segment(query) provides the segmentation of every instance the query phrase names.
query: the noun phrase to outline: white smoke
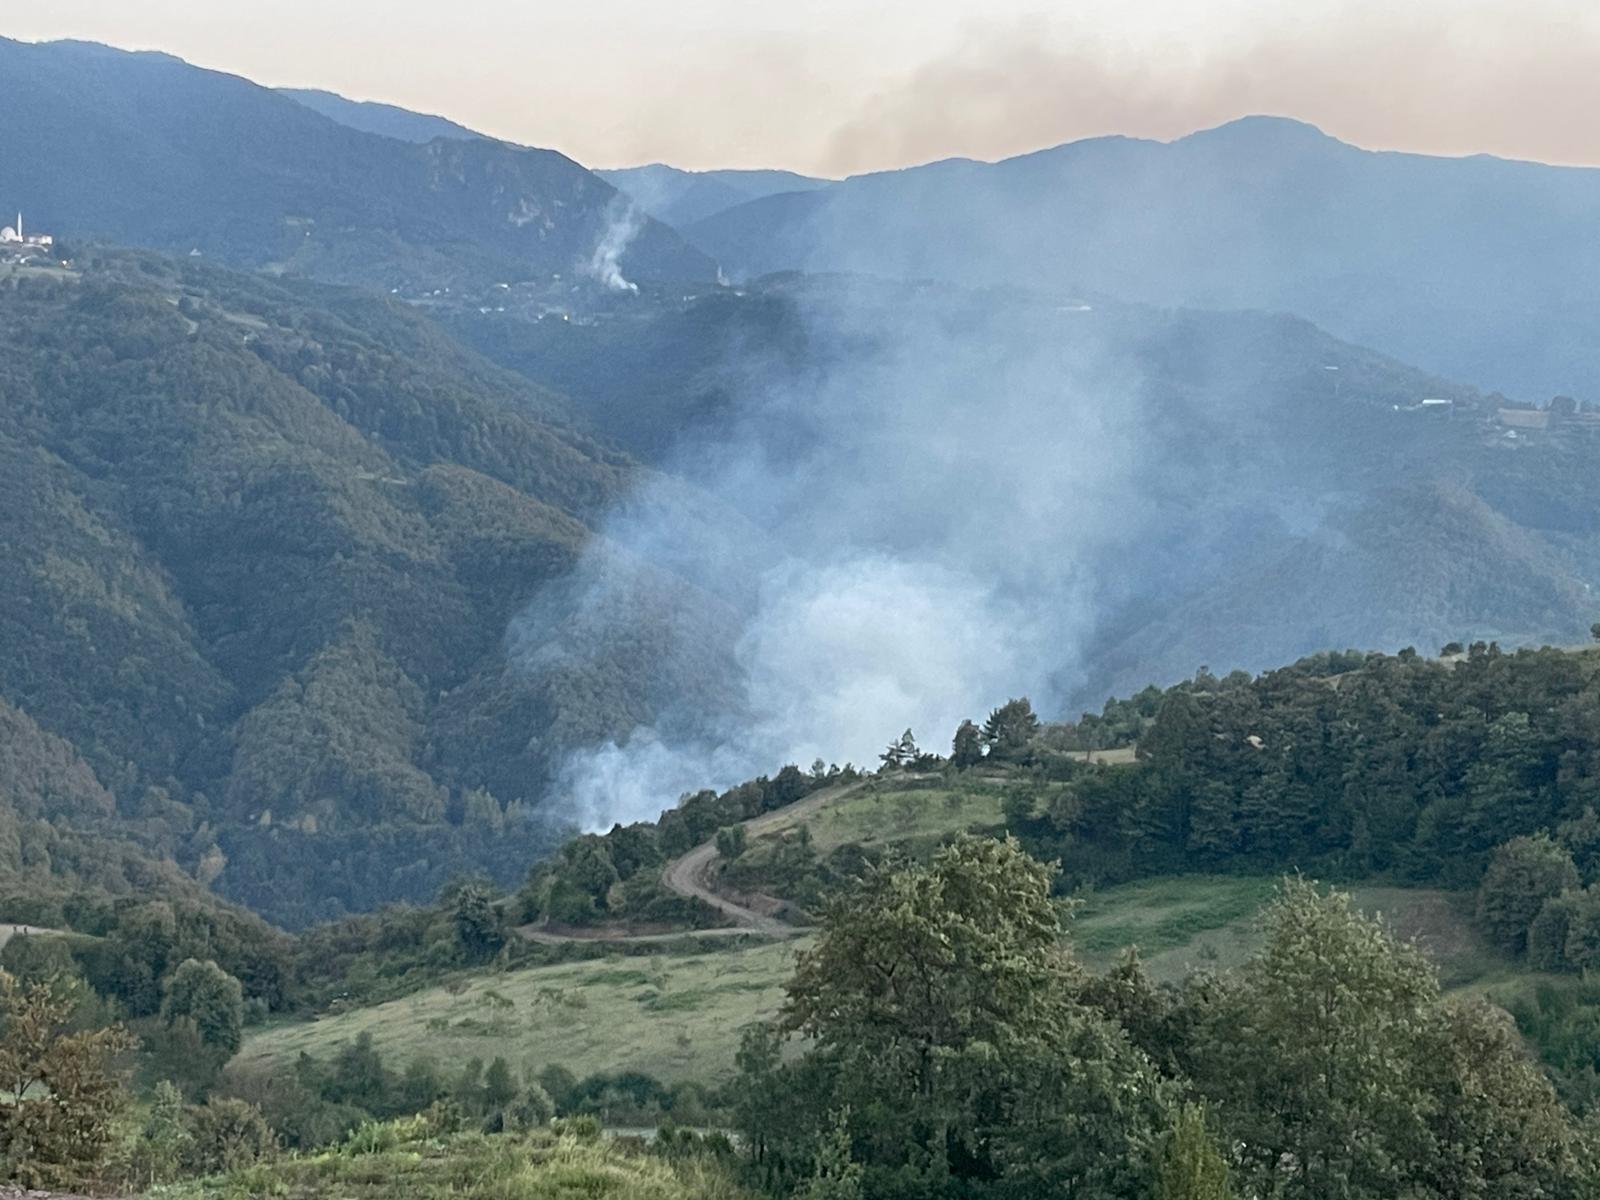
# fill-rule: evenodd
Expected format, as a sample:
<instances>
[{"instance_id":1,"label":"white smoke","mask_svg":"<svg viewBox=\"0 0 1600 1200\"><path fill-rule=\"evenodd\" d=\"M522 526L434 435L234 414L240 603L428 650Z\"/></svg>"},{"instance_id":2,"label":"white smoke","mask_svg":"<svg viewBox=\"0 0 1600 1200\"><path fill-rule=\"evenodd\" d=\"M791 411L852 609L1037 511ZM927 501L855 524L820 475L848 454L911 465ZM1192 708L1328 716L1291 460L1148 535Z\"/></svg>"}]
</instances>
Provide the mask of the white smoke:
<instances>
[{"instance_id":1,"label":"white smoke","mask_svg":"<svg viewBox=\"0 0 1600 1200\"><path fill-rule=\"evenodd\" d=\"M645 214L632 201L619 193L607 204L606 223L600 234L590 258L582 267L584 273L609 290L637 292L638 286L624 277L620 260L644 226Z\"/></svg>"},{"instance_id":2,"label":"white smoke","mask_svg":"<svg viewBox=\"0 0 1600 1200\"><path fill-rule=\"evenodd\" d=\"M620 548L729 603L740 696L727 712L686 714L671 706L627 737L569 757L556 780L556 796L588 830L655 816L687 791L727 787L790 762L805 766L816 760L874 765L885 742L910 726L926 747L943 752L959 721L1023 693L1045 708L1061 698L1098 604L1086 557L1131 534L1141 516L1125 479L1139 410L1136 384L1087 354L1065 354L1048 338L990 323L953 335L939 316L906 314L890 295L846 303L802 301L819 340L871 330L872 349L839 356L821 378L757 381L740 400L738 425L683 444L674 466L728 510L748 516L753 529L733 547L722 524L652 494L680 486L655 483L607 528L591 555L615 556ZM586 614L620 612L621 572L592 570L576 609ZM552 626L535 621L518 635L523 655L537 655ZM634 622L619 616L611 641L627 645ZM705 635L685 627L678 635L687 644Z\"/></svg>"}]
</instances>

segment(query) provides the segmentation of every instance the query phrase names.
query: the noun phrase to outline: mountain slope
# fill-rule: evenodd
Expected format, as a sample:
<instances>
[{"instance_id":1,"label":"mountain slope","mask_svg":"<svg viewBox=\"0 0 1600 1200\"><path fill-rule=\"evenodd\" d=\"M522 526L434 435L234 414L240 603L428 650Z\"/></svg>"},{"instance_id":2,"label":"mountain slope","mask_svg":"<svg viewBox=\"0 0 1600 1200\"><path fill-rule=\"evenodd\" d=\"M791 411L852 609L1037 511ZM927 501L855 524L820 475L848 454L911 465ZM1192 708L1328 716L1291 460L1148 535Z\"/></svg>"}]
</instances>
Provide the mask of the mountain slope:
<instances>
[{"instance_id":1,"label":"mountain slope","mask_svg":"<svg viewBox=\"0 0 1600 1200\"><path fill-rule=\"evenodd\" d=\"M356 101L326 90L312 89L278 88L278 92L346 127L407 142L425 143L441 137L462 140L477 140L485 136L440 116L416 112L382 102Z\"/></svg>"},{"instance_id":2,"label":"mountain slope","mask_svg":"<svg viewBox=\"0 0 1600 1200\"><path fill-rule=\"evenodd\" d=\"M1599 397L1600 339L1587 315L1600 297L1600 247L1589 234L1589 216L1600 204L1600 172L1485 158L1452 159L1362 151L1290 120L1250 118L1164 144L1117 137L1078 142L992 164L955 160L846 180L823 191L767 197L697 222L687 233L733 274L749 276L782 269L845 270L974 284L1006 283L1101 290L1129 301L1291 310L1338 335L1443 373L1542 401L1555 392Z\"/></svg>"},{"instance_id":3,"label":"mountain slope","mask_svg":"<svg viewBox=\"0 0 1600 1200\"><path fill-rule=\"evenodd\" d=\"M780 193L804 193L827 188L831 181L779 170L718 170L691 172L661 164L597 171L598 175L625 192L654 217L678 229L744 203Z\"/></svg>"},{"instance_id":4,"label":"mountain slope","mask_svg":"<svg viewBox=\"0 0 1600 1200\"><path fill-rule=\"evenodd\" d=\"M9 569L0 574L0 696L46 734L69 744L115 801L114 822L140 831L140 845L194 869L209 860L217 890L290 924L398 898L429 898L449 875L483 869L514 879L560 826L559 813L539 819L552 766L567 745L621 734L650 690L681 686L659 651L639 642L627 671L590 679L581 659L546 668L507 657L503 632L535 593L573 568L599 521L638 476L635 465L574 428L561 399L491 366L403 307L356 294L121 253L85 255L80 276L0 281L0 318L29 353L0 359L0 536ZM641 569L633 619L644 627L659 597L693 592L686 584ZM555 632L580 615L558 607L548 615ZM703 596L689 607L710 617L718 606Z\"/></svg>"},{"instance_id":5,"label":"mountain slope","mask_svg":"<svg viewBox=\"0 0 1600 1200\"><path fill-rule=\"evenodd\" d=\"M1036 703L1096 704L1110 691L1184 677L1200 665L1258 668L1330 646L1433 647L1466 636L1521 642L1581 640L1597 614L1592 588L1600 583L1600 499L1594 468L1600 444L1588 419L1508 440L1492 399L1282 316L1159 309L1013 289L978 290L798 276L776 277L643 316L582 326L497 315L454 320L450 326L497 360L568 394L594 426L650 461L668 464L764 525L785 552L812 562L819 579L848 558L953 564L1004 596L1005 631L984 658L995 659L1052 623L1059 627L1016 672L1034 671ZM664 518L646 540L683 547L693 540ZM724 593L742 588L760 553L742 558ZM970 614L944 612L953 629Z\"/></svg>"},{"instance_id":6,"label":"mountain slope","mask_svg":"<svg viewBox=\"0 0 1600 1200\"><path fill-rule=\"evenodd\" d=\"M24 44L0 39L0 107L9 117L0 131L1 193L40 230L184 252L193 249L228 262L389 289L577 276L621 218L615 189L560 154L490 141L440 140L418 146L350 129L273 90L156 54L133 54L85 43ZM715 266L666 227L645 220L619 255L623 271L648 279L710 279Z\"/></svg>"}]
</instances>

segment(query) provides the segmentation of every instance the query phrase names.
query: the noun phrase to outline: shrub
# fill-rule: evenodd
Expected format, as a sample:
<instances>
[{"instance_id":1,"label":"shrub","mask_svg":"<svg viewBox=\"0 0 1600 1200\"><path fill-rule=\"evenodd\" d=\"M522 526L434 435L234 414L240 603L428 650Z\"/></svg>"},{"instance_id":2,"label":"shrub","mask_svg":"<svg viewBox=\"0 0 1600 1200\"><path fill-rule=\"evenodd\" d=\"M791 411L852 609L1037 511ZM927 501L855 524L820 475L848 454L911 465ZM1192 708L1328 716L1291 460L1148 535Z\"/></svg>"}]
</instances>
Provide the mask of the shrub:
<instances>
[{"instance_id":1,"label":"shrub","mask_svg":"<svg viewBox=\"0 0 1600 1200\"><path fill-rule=\"evenodd\" d=\"M186 1166L203 1174L232 1171L249 1166L269 1156L277 1148L274 1132L256 1106L231 1098L214 1098L203 1105L189 1108L189 1125L192 1139Z\"/></svg>"},{"instance_id":2,"label":"shrub","mask_svg":"<svg viewBox=\"0 0 1600 1200\"><path fill-rule=\"evenodd\" d=\"M580 1141L590 1141L598 1139L602 1131L602 1125L597 1117L587 1114L558 1118L551 1123L551 1130L559 1136L570 1137Z\"/></svg>"}]
</instances>

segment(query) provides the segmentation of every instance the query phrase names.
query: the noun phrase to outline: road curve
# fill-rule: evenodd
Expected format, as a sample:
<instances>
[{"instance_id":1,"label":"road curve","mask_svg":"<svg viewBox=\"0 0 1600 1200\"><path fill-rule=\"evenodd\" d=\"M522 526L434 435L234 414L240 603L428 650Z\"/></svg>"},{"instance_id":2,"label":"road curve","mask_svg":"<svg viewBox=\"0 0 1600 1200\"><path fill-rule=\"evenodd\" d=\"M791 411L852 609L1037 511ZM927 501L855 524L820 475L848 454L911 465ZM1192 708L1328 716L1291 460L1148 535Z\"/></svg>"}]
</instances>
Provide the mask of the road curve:
<instances>
[{"instance_id":1,"label":"road curve","mask_svg":"<svg viewBox=\"0 0 1600 1200\"><path fill-rule=\"evenodd\" d=\"M778 919L739 904L715 891L712 886L713 872L720 856L713 838L667 864L662 873L663 885L678 895L700 901L716 909L735 922L739 930L775 938L798 936L806 931ZM849 783L821 789L796 803L741 822L748 835L754 837L799 823L821 808L867 786L867 778Z\"/></svg>"}]
</instances>

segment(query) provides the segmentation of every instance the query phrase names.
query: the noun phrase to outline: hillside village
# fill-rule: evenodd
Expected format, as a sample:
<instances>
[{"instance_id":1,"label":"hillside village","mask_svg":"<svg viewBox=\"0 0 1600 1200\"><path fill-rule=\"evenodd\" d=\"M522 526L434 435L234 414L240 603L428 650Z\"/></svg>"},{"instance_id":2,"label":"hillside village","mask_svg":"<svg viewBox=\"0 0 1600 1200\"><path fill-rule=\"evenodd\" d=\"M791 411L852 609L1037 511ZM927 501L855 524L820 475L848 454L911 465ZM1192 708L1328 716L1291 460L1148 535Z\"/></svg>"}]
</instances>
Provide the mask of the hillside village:
<instances>
[{"instance_id":1,"label":"hillside village","mask_svg":"<svg viewBox=\"0 0 1600 1200\"><path fill-rule=\"evenodd\" d=\"M23 214L19 211L14 224L0 228L0 265L54 266L59 262L55 236L48 233L31 233L25 228Z\"/></svg>"}]
</instances>

